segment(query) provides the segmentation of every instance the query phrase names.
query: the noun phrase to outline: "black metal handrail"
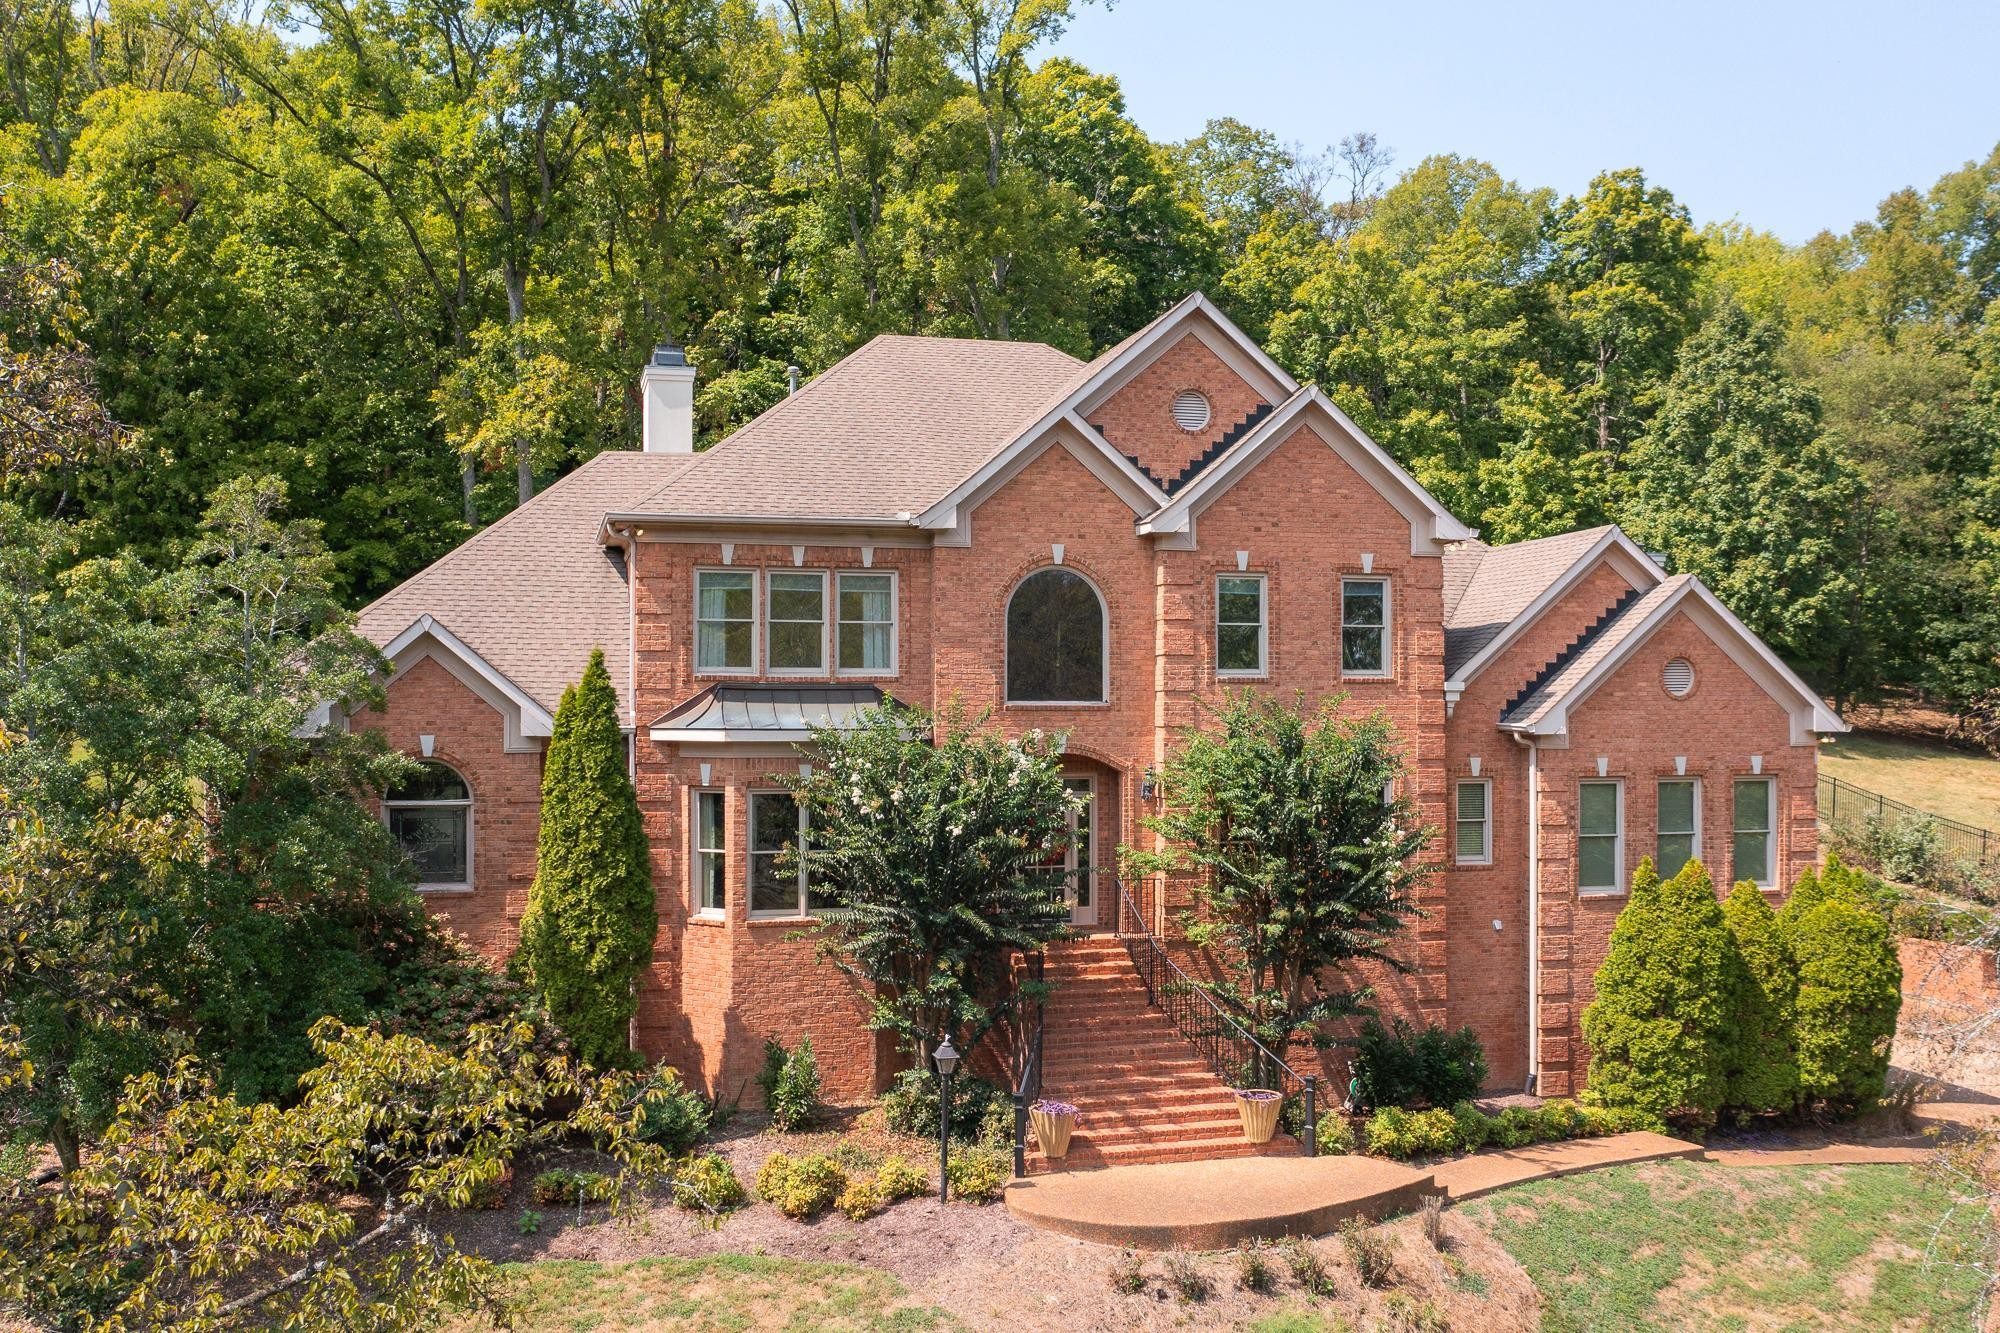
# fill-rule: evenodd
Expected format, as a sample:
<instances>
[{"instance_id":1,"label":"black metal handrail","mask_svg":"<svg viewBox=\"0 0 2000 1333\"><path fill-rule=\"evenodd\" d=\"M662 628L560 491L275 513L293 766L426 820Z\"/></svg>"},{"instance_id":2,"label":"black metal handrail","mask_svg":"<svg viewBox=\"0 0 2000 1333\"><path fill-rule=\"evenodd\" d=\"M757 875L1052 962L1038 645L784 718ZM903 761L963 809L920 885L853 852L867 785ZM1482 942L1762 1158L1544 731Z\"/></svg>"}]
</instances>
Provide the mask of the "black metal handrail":
<instances>
[{"instance_id":1,"label":"black metal handrail","mask_svg":"<svg viewBox=\"0 0 2000 1333\"><path fill-rule=\"evenodd\" d=\"M1026 1143L1030 1104L1039 1097L1042 1077L1042 1051L1045 1023L1045 1006L1040 988L1044 978L1044 955L1038 951L1028 955L1030 981L1037 986L1033 1026L1027 1040L1027 1048L1021 1074L1013 1093L1014 1113L1013 1174L1017 1179L1026 1175Z\"/></svg>"},{"instance_id":2,"label":"black metal handrail","mask_svg":"<svg viewBox=\"0 0 2000 1333\"><path fill-rule=\"evenodd\" d=\"M1193 1044L1224 1082L1234 1086L1271 1086L1287 1097L1302 1097L1305 1122L1301 1137L1306 1156L1316 1156L1317 1076L1300 1074L1216 1002L1209 992L1172 961L1160 940L1151 932L1121 877L1117 882L1121 908L1117 933L1124 942L1145 987L1149 1003L1161 1009L1183 1037ZM1124 914L1128 909L1140 928L1135 932L1124 929Z\"/></svg>"}]
</instances>

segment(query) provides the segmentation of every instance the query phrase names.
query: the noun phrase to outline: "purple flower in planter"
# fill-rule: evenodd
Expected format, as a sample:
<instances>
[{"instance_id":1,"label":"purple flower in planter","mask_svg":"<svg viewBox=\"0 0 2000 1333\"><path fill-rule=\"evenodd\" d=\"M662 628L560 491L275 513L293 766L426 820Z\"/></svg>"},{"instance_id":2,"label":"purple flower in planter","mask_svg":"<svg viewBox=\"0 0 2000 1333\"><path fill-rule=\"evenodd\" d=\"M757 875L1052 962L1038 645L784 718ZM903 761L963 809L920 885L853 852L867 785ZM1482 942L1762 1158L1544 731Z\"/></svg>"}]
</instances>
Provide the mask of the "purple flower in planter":
<instances>
[{"instance_id":1,"label":"purple flower in planter","mask_svg":"<svg viewBox=\"0 0 2000 1333\"><path fill-rule=\"evenodd\" d=\"M1075 1117L1078 1113L1078 1107L1070 1104L1052 1100L1039 1100L1031 1105L1031 1110L1047 1115Z\"/></svg>"},{"instance_id":2,"label":"purple flower in planter","mask_svg":"<svg viewBox=\"0 0 2000 1333\"><path fill-rule=\"evenodd\" d=\"M1261 1089L1231 1089L1233 1095L1242 1100L1261 1103L1280 1099L1282 1094L1276 1091Z\"/></svg>"}]
</instances>

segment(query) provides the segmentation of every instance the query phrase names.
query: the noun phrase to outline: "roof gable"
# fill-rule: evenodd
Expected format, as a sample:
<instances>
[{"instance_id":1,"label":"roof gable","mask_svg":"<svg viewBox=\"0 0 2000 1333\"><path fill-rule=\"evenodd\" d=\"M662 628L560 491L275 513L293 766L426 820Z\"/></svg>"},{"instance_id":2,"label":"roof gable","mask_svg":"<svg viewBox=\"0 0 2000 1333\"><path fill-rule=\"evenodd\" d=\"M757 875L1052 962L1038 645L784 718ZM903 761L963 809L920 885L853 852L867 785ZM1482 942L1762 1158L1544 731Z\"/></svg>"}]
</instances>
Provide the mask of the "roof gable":
<instances>
[{"instance_id":1,"label":"roof gable","mask_svg":"<svg viewBox=\"0 0 2000 1333\"><path fill-rule=\"evenodd\" d=\"M1471 542L1446 549L1445 558L1445 663L1448 697L1453 697L1600 562L1607 561L1636 589L1650 588L1666 577L1663 569L1614 525L1499 546Z\"/></svg>"}]
</instances>

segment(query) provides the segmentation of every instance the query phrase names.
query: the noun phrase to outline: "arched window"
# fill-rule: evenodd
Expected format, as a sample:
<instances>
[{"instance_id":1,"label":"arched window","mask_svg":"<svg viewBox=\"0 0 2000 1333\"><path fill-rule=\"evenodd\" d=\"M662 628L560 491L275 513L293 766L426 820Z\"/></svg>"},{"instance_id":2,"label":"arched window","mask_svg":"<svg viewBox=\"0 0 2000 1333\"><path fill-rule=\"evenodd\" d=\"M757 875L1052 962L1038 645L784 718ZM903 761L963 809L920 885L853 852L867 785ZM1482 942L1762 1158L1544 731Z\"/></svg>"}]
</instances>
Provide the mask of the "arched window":
<instances>
[{"instance_id":1,"label":"arched window","mask_svg":"<svg viewBox=\"0 0 2000 1333\"><path fill-rule=\"evenodd\" d=\"M1007 700L1014 703L1101 702L1107 699L1106 653L1107 619L1102 598L1089 580L1066 568L1047 568L1030 575L1015 590L1007 609Z\"/></svg>"},{"instance_id":2,"label":"arched window","mask_svg":"<svg viewBox=\"0 0 2000 1333\"><path fill-rule=\"evenodd\" d=\"M389 832L415 864L419 890L469 890L472 886L472 802L467 784L457 772L441 762L425 761L417 772L389 792L382 805Z\"/></svg>"}]
</instances>

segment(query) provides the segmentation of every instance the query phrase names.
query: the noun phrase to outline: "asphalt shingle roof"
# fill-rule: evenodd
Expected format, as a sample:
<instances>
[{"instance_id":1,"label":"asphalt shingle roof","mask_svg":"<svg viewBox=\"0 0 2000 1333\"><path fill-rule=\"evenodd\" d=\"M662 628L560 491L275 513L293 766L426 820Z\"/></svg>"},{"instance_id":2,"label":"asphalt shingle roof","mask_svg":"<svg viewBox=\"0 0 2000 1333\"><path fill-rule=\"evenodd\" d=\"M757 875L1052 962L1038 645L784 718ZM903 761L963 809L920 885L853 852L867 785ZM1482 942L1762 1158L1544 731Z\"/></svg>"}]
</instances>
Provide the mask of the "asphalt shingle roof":
<instances>
[{"instance_id":1,"label":"asphalt shingle roof","mask_svg":"<svg viewBox=\"0 0 2000 1333\"><path fill-rule=\"evenodd\" d=\"M1456 679L1458 672L1610 531L1609 525L1595 528L1501 546L1491 546L1475 541L1455 544L1445 550L1443 576L1445 612L1445 666L1447 679Z\"/></svg>"},{"instance_id":2,"label":"asphalt shingle roof","mask_svg":"<svg viewBox=\"0 0 2000 1333\"><path fill-rule=\"evenodd\" d=\"M1597 665L1628 641L1660 606L1676 597L1693 579L1693 575L1681 574L1670 577L1629 601L1605 620L1592 637L1577 647L1559 669L1531 693L1513 705L1501 719L1502 725L1527 725L1536 722L1563 700Z\"/></svg>"},{"instance_id":3,"label":"asphalt shingle roof","mask_svg":"<svg viewBox=\"0 0 2000 1333\"><path fill-rule=\"evenodd\" d=\"M565 687L581 677L591 648L602 646L623 713L628 716L628 596L622 552L600 546L597 538L605 512L626 509L692 463L691 456L617 451L602 453L365 608L357 619L360 633L384 646L428 613L553 715Z\"/></svg>"}]
</instances>

